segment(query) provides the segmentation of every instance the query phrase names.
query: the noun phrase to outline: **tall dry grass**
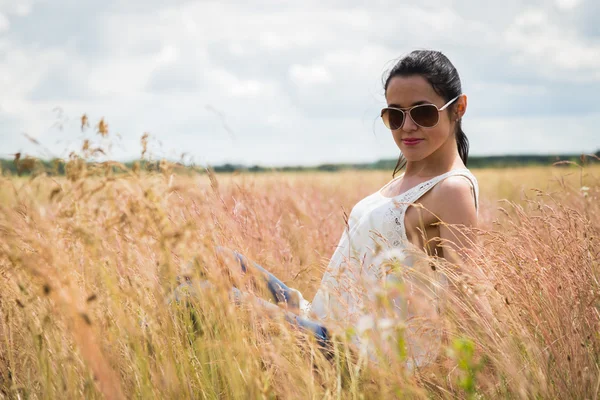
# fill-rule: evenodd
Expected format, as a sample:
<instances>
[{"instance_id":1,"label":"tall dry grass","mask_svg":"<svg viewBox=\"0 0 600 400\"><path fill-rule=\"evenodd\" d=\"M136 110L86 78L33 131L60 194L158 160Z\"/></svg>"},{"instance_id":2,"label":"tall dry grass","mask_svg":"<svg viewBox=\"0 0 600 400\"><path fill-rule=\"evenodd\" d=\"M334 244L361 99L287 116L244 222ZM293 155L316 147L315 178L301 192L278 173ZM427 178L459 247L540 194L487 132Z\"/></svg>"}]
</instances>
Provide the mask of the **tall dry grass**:
<instances>
[{"instance_id":1,"label":"tall dry grass","mask_svg":"<svg viewBox=\"0 0 600 400\"><path fill-rule=\"evenodd\" d=\"M85 166L72 163L68 180L39 174L32 178L0 177L0 396L10 398L339 398L426 397L597 398L600 381L599 315L600 187L598 167L556 167L474 171L481 186L481 220L477 249L471 260L492 283L487 294L493 311L493 319L485 318L474 305L473 296L482 290L467 273L435 261L453 283L444 314L447 348L433 365L413 373L404 368L402 353L388 364L376 365L358 357L349 349L343 335L337 337L333 358L327 359L310 336L291 328L279 318L264 318L262 309L232 304L226 289L230 279L239 280L215 254L214 245L232 247L261 264L311 300L344 226L344 216L358 200L381 187L390 178L389 173L344 171L339 173L285 174L191 175L132 171L114 176L109 168L86 175ZM166 300L182 276L212 280L220 290L201 290L187 301L168 304Z\"/></svg>"}]
</instances>

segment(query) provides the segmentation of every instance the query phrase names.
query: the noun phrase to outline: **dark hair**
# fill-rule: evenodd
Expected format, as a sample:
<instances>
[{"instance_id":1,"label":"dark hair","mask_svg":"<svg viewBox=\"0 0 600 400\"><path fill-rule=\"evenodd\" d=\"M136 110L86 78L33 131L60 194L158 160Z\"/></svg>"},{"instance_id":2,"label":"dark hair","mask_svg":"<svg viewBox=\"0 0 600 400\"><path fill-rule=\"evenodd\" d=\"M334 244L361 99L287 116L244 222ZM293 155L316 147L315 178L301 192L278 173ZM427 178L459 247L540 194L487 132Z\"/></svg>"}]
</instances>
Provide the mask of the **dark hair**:
<instances>
[{"instance_id":1,"label":"dark hair","mask_svg":"<svg viewBox=\"0 0 600 400\"><path fill-rule=\"evenodd\" d=\"M447 57L439 51L425 50L415 50L400 59L389 72L384 84L385 91L387 91L388 86L392 78L398 76L404 76L419 75L426 79L431 85L436 93L442 97L446 102L461 94L462 94L461 82L457 71L453 65ZM460 118L456 123L456 140L459 154L466 167L467 164L469 149L469 141L461 126ZM406 158L401 154L394 170L393 176L406 166ZM449 111L457 107L455 102L449 109Z\"/></svg>"}]
</instances>

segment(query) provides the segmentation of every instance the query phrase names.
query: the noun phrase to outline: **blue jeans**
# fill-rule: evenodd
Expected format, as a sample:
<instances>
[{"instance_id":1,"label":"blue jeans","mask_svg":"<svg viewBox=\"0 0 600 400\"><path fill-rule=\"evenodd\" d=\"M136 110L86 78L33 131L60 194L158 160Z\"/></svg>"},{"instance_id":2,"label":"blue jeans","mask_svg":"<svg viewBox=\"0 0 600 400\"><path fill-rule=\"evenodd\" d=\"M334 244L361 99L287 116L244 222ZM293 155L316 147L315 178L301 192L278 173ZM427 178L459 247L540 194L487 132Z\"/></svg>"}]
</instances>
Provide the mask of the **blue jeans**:
<instances>
[{"instance_id":1,"label":"blue jeans","mask_svg":"<svg viewBox=\"0 0 600 400\"><path fill-rule=\"evenodd\" d=\"M275 276L258 264L247 260L242 254L224 247L218 246L216 248L217 253L229 253L235 256L243 273L247 273L250 269L257 273L264 280L271 298L269 299L275 303L285 302L288 306L298 309L301 304L297 304L298 296L294 294L295 290L290 288ZM315 338L319 346L324 352L327 357L331 357L331 346L330 335L326 327L317 322L282 309L284 315L284 319L292 325L312 334ZM232 287L232 295L237 298L241 298L242 293L238 288ZM188 282L184 282L179 286L191 284ZM207 282L202 282L201 287L207 285ZM175 295L175 300L179 302L179 298ZM257 299L262 302L267 300L261 299Z\"/></svg>"}]
</instances>

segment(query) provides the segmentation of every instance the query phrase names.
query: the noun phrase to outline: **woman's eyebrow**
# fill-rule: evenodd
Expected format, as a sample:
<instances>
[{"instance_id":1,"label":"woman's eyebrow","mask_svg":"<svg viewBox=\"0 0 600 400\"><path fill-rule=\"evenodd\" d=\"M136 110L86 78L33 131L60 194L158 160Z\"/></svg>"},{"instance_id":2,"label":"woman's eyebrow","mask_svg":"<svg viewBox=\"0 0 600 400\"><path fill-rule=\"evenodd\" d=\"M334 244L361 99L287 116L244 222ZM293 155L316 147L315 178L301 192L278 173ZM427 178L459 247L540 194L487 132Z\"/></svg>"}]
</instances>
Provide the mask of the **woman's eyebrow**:
<instances>
[{"instance_id":1,"label":"woman's eyebrow","mask_svg":"<svg viewBox=\"0 0 600 400\"><path fill-rule=\"evenodd\" d=\"M421 100L423 101L418 101L412 104L410 107L423 104L433 104L429 101L427 101ZM400 105L396 104L388 104L388 107L398 108L402 108Z\"/></svg>"}]
</instances>

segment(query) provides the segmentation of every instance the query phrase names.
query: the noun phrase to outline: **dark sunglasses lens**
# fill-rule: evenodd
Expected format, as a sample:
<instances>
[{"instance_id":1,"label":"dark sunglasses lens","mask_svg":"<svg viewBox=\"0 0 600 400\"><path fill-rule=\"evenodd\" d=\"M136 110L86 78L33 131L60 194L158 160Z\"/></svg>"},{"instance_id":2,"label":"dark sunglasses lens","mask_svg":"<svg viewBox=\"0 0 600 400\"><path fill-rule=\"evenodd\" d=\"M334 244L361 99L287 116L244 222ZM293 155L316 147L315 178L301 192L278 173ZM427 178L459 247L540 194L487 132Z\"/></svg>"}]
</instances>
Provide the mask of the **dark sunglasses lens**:
<instances>
[{"instance_id":1,"label":"dark sunglasses lens","mask_svg":"<svg viewBox=\"0 0 600 400\"><path fill-rule=\"evenodd\" d=\"M437 108L433 105L424 105L417 107L413 108L410 112L412 118L415 123L423 127L432 127L436 125L438 121L439 117L439 112Z\"/></svg>"},{"instance_id":2,"label":"dark sunglasses lens","mask_svg":"<svg viewBox=\"0 0 600 400\"><path fill-rule=\"evenodd\" d=\"M382 118L385 125L391 130L395 130L399 129L402 125L404 117L404 113L402 111L390 109L386 109L382 114Z\"/></svg>"}]
</instances>

